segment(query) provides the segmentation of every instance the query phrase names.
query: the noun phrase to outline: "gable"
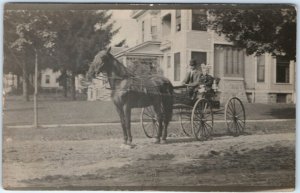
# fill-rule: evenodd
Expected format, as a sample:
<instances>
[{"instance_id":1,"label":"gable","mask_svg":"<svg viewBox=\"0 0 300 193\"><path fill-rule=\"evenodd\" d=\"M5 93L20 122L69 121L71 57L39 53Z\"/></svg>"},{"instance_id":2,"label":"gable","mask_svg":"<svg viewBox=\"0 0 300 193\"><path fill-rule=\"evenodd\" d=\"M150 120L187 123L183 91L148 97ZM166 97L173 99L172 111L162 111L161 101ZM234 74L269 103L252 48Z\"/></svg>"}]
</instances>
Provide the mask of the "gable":
<instances>
[{"instance_id":1,"label":"gable","mask_svg":"<svg viewBox=\"0 0 300 193\"><path fill-rule=\"evenodd\" d=\"M162 54L162 53L159 48L159 45L155 44L148 44L148 45L141 47L130 52L128 53L149 53L158 54Z\"/></svg>"},{"instance_id":2,"label":"gable","mask_svg":"<svg viewBox=\"0 0 300 193\"><path fill-rule=\"evenodd\" d=\"M156 42L148 41L150 42L145 42L143 43L130 48L120 53L116 54L117 59L118 58L121 57L125 55L134 55L136 54L141 55L145 54L146 56L147 54L154 55L163 55L163 54L160 50L160 42Z\"/></svg>"}]
</instances>

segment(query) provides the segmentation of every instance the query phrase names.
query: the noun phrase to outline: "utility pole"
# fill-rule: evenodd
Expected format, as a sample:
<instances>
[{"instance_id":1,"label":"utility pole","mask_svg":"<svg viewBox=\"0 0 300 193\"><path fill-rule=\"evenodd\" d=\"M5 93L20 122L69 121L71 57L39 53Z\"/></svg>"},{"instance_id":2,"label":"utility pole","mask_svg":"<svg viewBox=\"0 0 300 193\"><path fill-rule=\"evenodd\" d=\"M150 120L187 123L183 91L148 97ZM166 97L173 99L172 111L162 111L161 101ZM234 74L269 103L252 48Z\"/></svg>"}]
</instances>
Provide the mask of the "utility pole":
<instances>
[{"instance_id":1,"label":"utility pole","mask_svg":"<svg viewBox=\"0 0 300 193\"><path fill-rule=\"evenodd\" d=\"M35 80L34 85L35 83L34 92L34 125L33 123L34 128L38 128L38 106L37 102L38 88L38 59L37 61L38 54L36 48L35 50Z\"/></svg>"}]
</instances>

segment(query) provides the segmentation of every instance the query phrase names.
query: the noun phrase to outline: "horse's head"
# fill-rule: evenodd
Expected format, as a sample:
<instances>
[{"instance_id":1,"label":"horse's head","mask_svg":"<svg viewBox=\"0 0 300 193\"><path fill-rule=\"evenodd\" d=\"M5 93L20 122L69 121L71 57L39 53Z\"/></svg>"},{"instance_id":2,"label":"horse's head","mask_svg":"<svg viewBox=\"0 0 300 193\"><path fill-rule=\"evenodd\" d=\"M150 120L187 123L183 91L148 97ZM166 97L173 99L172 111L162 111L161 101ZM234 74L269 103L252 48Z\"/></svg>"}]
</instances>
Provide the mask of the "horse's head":
<instances>
[{"instance_id":1,"label":"horse's head","mask_svg":"<svg viewBox=\"0 0 300 193\"><path fill-rule=\"evenodd\" d=\"M111 48L107 49L109 50L103 50L97 53L97 54L94 58L93 62L90 65L89 69L87 73L87 78L89 81L96 76L101 72L105 71L106 67L109 62L110 56L110 52Z\"/></svg>"}]
</instances>

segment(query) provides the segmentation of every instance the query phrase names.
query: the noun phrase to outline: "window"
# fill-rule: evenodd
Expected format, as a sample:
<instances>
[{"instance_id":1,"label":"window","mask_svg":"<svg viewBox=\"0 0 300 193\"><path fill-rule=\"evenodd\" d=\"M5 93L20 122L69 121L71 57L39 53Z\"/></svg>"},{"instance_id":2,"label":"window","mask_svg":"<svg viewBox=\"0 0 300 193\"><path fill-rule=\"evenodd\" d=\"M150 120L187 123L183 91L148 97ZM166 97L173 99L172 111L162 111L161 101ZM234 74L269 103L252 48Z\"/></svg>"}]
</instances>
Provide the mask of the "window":
<instances>
[{"instance_id":1,"label":"window","mask_svg":"<svg viewBox=\"0 0 300 193\"><path fill-rule=\"evenodd\" d=\"M171 22L172 24L171 19L171 14L169 14L165 15L162 19L162 30L161 28L162 32L162 36L165 37L169 36L171 32Z\"/></svg>"},{"instance_id":2,"label":"window","mask_svg":"<svg viewBox=\"0 0 300 193\"><path fill-rule=\"evenodd\" d=\"M176 15L175 13L176 17L176 31L181 31L181 10L176 10Z\"/></svg>"},{"instance_id":3,"label":"window","mask_svg":"<svg viewBox=\"0 0 300 193\"><path fill-rule=\"evenodd\" d=\"M144 42L144 38L145 34L144 33L145 23L146 22L142 21L142 42Z\"/></svg>"},{"instance_id":4,"label":"window","mask_svg":"<svg viewBox=\"0 0 300 193\"><path fill-rule=\"evenodd\" d=\"M265 80L265 55L259 55L261 56L257 56L257 82L264 82Z\"/></svg>"},{"instance_id":5,"label":"window","mask_svg":"<svg viewBox=\"0 0 300 193\"><path fill-rule=\"evenodd\" d=\"M206 9L199 9L197 10L192 10L192 30L205 31L207 31L207 16Z\"/></svg>"},{"instance_id":6,"label":"window","mask_svg":"<svg viewBox=\"0 0 300 193\"><path fill-rule=\"evenodd\" d=\"M276 59L276 83L289 83L290 73L289 60L281 56L277 56Z\"/></svg>"},{"instance_id":7,"label":"window","mask_svg":"<svg viewBox=\"0 0 300 193\"><path fill-rule=\"evenodd\" d=\"M191 52L191 59L196 60L197 65L200 66L202 64L208 65L207 64L207 57L206 52Z\"/></svg>"},{"instance_id":8,"label":"window","mask_svg":"<svg viewBox=\"0 0 300 193\"><path fill-rule=\"evenodd\" d=\"M45 75L45 84L50 84L50 75Z\"/></svg>"},{"instance_id":9,"label":"window","mask_svg":"<svg viewBox=\"0 0 300 193\"><path fill-rule=\"evenodd\" d=\"M245 54L244 50L235 47L230 45L220 45L216 44L215 47L215 54L214 59L215 57L214 64L217 70L218 67L223 68L224 76L227 77L244 77ZM219 72L218 72L216 73L221 73Z\"/></svg>"},{"instance_id":10,"label":"window","mask_svg":"<svg viewBox=\"0 0 300 193\"><path fill-rule=\"evenodd\" d=\"M277 94L276 97L276 102L279 103L287 103L287 94L281 93L279 94Z\"/></svg>"},{"instance_id":11,"label":"window","mask_svg":"<svg viewBox=\"0 0 300 193\"><path fill-rule=\"evenodd\" d=\"M157 18L152 18L151 21L151 30L152 40L157 40Z\"/></svg>"},{"instance_id":12,"label":"window","mask_svg":"<svg viewBox=\"0 0 300 193\"><path fill-rule=\"evenodd\" d=\"M174 81L180 81L180 53L175 53L174 56Z\"/></svg>"},{"instance_id":13,"label":"window","mask_svg":"<svg viewBox=\"0 0 300 193\"><path fill-rule=\"evenodd\" d=\"M167 56L167 68L170 68L171 66L171 56Z\"/></svg>"}]
</instances>

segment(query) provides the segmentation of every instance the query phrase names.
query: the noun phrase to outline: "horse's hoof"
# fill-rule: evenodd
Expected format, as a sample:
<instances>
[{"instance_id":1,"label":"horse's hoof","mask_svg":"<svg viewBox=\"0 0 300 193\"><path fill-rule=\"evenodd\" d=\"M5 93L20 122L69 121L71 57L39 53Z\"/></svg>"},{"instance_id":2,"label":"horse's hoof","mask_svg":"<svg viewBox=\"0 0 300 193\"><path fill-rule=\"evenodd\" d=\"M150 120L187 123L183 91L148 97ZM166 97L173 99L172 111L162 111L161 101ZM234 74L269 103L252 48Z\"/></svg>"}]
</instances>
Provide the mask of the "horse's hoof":
<instances>
[{"instance_id":1,"label":"horse's hoof","mask_svg":"<svg viewBox=\"0 0 300 193\"><path fill-rule=\"evenodd\" d=\"M162 139L161 144L167 144L167 140L163 140Z\"/></svg>"},{"instance_id":2,"label":"horse's hoof","mask_svg":"<svg viewBox=\"0 0 300 193\"><path fill-rule=\"evenodd\" d=\"M157 144L159 144L160 143L160 139L155 139L154 143Z\"/></svg>"},{"instance_id":3,"label":"horse's hoof","mask_svg":"<svg viewBox=\"0 0 300 193\"><path fill-rule=\"evenodd\" d=\"M125 149L131 149L135 147L135 145L123 144L120 146L120 148Z\"/></svg>"}]
</instances>

